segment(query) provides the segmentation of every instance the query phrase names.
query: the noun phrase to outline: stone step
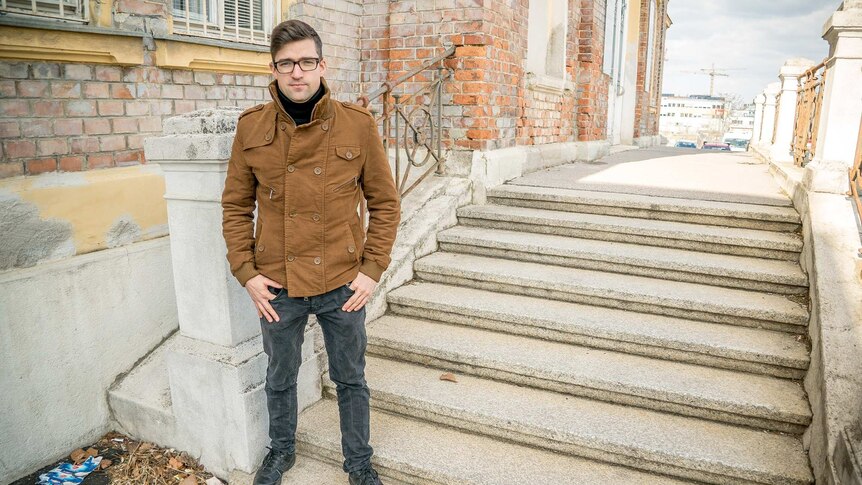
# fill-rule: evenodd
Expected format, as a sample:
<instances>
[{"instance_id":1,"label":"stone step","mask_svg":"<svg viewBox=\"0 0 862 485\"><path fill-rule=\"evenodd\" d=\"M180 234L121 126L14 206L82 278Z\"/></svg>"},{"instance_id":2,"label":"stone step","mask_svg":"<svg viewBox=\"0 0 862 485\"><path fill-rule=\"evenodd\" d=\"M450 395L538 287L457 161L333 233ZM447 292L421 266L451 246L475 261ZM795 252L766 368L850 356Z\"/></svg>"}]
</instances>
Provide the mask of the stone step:
<instances>
[{"instance_id":1,"label":"stone step","mask_svg":"<svg viewBox=\"0 0 862 485\"><path fill-rule=\"evenodd\" d=\"M176 432L176 421L173 412L167 366L164 357L170 343L179 333L175 333L147 356L126 375L119 379L108 391L108 402L112 416L123 432L140 440L162 443L173 443Z\"/></svg>"},{"instance_id":2,"label":"stone step","mask_svg":"<svg viewBox=\"0 0 862 485\"><path fill-rule=\"evenodd\" d=\"M799 333L804 332L808 321L808 312L802 305L784 296L643 277L576 269L552 265L453 253L437 252L415 261L414 270L418 278L428 281L553 299L698 320Z\"/></svg>"},{"instance_id":3,"label":"stone step","mask_svg":"<svg viewBox=\"0 0 862 485\"><path fill-rule=\"evenodd\" d=\"M618 466L597 462L503 441L385 412L371 408L371 444L374 449L373 463L387 485L403 483L435 485L504 485L521 484L544 485L583 484L621 485L681 485L686 482ZM304 411L299 417L297 433L297 446L300 451L333 461L341 460L341 438L337 405L334 400L324 399Z\"/></svg>"},{"instance_id":4,"label":"stone step","mask_svg":"<svg viewBox=\"0 0 862 485\"><path fill-rule=\"evenodd\" d=\"M802 238L795 234L739 228L733 228L676 222L568 212L542 209L494 205L465 206L458 210L459 224L465 225L593 239L692 250L705 252L797 261L802 247Z\"/></svg>"},{"instance_id":5,"label":"stone step","mask_svg":"<svg viewBox=\"0 0 862 485\"><path fill-rule=\"evenodd\" d=\"M296 484L307 485L329 485L347 483L347 475L342 469L340 462L331 462L319 460L314 457L298 453L295 465L282 476L281 485L292 485ZM228 478L230 485L253 485L254 474L245 473L234 469ZM399 483L387 481L386 484L399 485Z\"/></svg>"},{"instance_id":6,"label":"stone step","mask_svg":"<svg viewBox=\"0 0 862 485\"><path fill-rule=\"evenodd\" d=\"M791 207L737 203L632 194L518 185L503 185L487 191L487 201L492 204L539 208L563 211L639 218L774 231L791 232L799 231L801 224L798 213Z\"/></svg>"},{"instance_id":7,"label":"stone step","mask_svg":"<svg viewBox=\"0 0 862 485\"><path fill-rule=\"evenodd\" d=\"M548 340L618 351L668 360L685 362L780 377L802 379L810 361L806 346L791 334L668 317L517 295L503 294L477 289L422 282L414 282L391 291L387 296L390 311L398 314L540 338Z\"/></svg>"},{"instance_id":8,"label":"stone step","mask_svg":"<svg viewBox=\"0 0 862 485\"><path fill-rule=\"evenodd\" d=\"M789 433L802 433L810 420L810 412L806 396L799 382L590 348L399 316L387 315L376 320L368 329L368 345L369 353L559 392L662 411Z\"/></svg>"},{"instance_id":9,"label":"stone step","mask_svg":"<svg viewBox=\"0 0 862 485\"><path fill-rule=\"evenodd\" d=\"M479 227L457 226L437 234L441 251L457 252L544 263L587 269L628 274L786 294L807 294L807 278L797 262L689 251L685 250L534 233L529 233Z\"/></svg>"},{"instance_id":10,"label":"stone step","mask_svg":"<svg viewBox=\"0 0 862 485\"><path fill-rule=\"evenodd\" d=\"M801 440L795 437L591 400L464 375L455 375L456 382L441 380L439 376L448 369L422 367L387 359L368 357L366 371L374 407L517 443L688 479L717 484L733 484L744 482L771 484L807 484L813 481ZM576 481L514 481L508 483L603 483ZM335 396L334 384L326 382L328 395ZM422 435L416 435L416 441L423 442Z\"/></svg>"}]
</instances>

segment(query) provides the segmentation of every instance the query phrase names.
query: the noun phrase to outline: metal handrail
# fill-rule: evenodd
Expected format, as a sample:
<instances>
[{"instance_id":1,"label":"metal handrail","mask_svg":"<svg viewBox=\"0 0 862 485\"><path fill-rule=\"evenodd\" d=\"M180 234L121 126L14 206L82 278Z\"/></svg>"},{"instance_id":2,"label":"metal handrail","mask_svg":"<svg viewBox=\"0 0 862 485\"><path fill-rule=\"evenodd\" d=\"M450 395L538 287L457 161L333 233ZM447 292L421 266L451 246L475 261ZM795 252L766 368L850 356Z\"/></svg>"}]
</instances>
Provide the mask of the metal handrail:
<instances>
[{"instance_id":1,"label":"metal handrail","mask_svg":"<svg viewBox=\"0 0 862 485\"><path fill-rule=\"evenodd\" d=\"M795 164L799 166L804 166L813 159L816 151L817 137L823 98L826 86L827 61L825 60L819 64L809 69L798 78L797 101L795 123L791 148Z\"/></svg>"},{"instance_id":2,"label":"metal handrail","mask_svg":"<svg viewBox=\"0 0 862 485\"><path fill-rule=\"evenodd\" d=\"M367 107L378 98L382 98L382 115L375 119L382 124L384 150L389 153L390 141L395 140L395 182L400 197L404 197L433 172L442 173L444 160L442 149L442 98L444 81L452 76L452 72L444 67L438 67L438 75L415 92L408 94L395 94L394 90L400 85L438 64L455 53L455 46L450 46L444 52L391 81L387 81L378 89L357 99L357 103ZM419 177L408 185L408 180L412 167L421 168L430 162L434 161ZM402 147L405 153L408 163L402 167ZM419 156L420 148L425 150L424 158Z\"/></svg>"}]
</instances>

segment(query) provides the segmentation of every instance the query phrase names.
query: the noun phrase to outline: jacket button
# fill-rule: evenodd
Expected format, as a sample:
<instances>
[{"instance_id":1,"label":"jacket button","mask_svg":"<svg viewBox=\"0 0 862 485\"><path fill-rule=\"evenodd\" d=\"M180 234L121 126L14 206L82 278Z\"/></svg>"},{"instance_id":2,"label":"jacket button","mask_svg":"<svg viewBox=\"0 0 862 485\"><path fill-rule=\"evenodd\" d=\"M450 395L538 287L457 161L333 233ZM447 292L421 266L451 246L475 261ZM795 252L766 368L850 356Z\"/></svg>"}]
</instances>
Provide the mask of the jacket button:
<instances>
[{"instance_id":1,"label":"jacket button","mask_svg":"<svg viewBox=\"0 0 862 485\"><path fill-rule=\"evenodd\" d=\"M295 171L295 166L291 164L292 165L288 165L287 170L292 173L293 172Z\"/></svg>"},{"instance_id":2,"label":"jacket button","mask_svg":"<svg viewBox=\"0 0 862 485\"><path fill-rule=\"evenodd\" d=\"M286 130L287 124L283 122L282 121L279 125L279 127L282 131Z\"/></svg>"},{"instance_id":3,"label":"jacket button","mask_svg":"<svg viewBox=\"0 0 862 485\"><path fill-rule=\"evenodd\" d=\"M297 213L296 211L291 211L289 214L290 217L296 217Z\"/></svg>"},{"instance_id":4,"label":"jacket button","mask_svg":"<svg viewBox=\"0 0 862 485\"><path fill-rule=\"evenodd\" d=\"M319 222L320 220L320 215L318 214L314 214L312 217L312 218L315 222Z\"/></svg>"},{"instance_id":5,"label":"jacket button","mask_svg":"<svg viewBox=\"0 0 862 485\"><path fill-rule=\"evenodd\" d=\"M348 252L350 253L354 253L355 251L355 247L353 246L349 246L348 248Z\"/></svg>"},{"instance_id":6,"label":"jacket button","mask_svg":"<svg viewBox=\"0 0 862 485\"><path fill-rule=\"evenodd\" d=\"M292 255L288 255L287 260L291 262L295 260L296 259L294 255L290 254Z\"/></svg>"},{"instance_id":7,"label":"jacket button","mask_svg":"<svg viewBox=\"0 0 862 485\"><path fill-rule=\"evenodd\" d=\"M320 167L316 167L314 168L314 172L316 175L320 175L322 172L322 168Z\"/></svg>"},{"instance_id":8,"label":"jacket button","mask_svg":"<svg viewBox=\"0 0 862 485\"><path fill-rule=\"evenodd\" d=\"M263 252L265 248L264 245L259 245L258 248L257 248L259 252Z\"/></svg>"},{"instance_id":9,"label":"jacket button","mask_svg":"<svg viewBox=\"0 0 862 485\"><path fill-rule=\"evenodd\" d=\"M323 122L321 126L322 130L326 131L327 129L328 131L329 126L328 122Z\"/></svg>"},{"instance_id":10,"label":"jacket button","mask_svg":"<svg viewBox=\"0 0 862 485\"><path fill-rule=\"evenodd\" d=\"M265 140L268 141L270 141L272 139L272 135L271 133L267 133L265 136Z\"/></svg>"},{"instance_id":11,"label":"jacket button","mask_svg":"<svg viewBox=\"0 0 862 485\"><path fill-rule=\"evenodd\" d=\"M349 152L346 152L345 157L349 160L353 158L353 155L351 151L347 151Z\"/></svg>"},{"instance_id":12,"label":"jacket button","mask_svg":"<svg viewBox=\"0 0 862 485\"><path fill-rule=\"evenodd\" d=\"M314 264L315 264L319 265L321 262L321 258L319 257L315 257L314 260Z\"/></svg>"}]
</instances>

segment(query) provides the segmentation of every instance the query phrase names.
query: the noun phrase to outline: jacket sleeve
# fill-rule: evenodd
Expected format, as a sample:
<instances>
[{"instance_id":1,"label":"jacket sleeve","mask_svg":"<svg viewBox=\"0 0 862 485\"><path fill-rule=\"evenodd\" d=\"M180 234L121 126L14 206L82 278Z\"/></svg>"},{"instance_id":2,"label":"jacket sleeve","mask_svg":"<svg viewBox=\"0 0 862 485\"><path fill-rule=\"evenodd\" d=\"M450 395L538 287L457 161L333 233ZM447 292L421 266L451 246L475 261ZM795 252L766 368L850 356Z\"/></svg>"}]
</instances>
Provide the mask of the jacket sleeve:
<instances>
[{"instance_id":1,"label":"jacket sleeve","mask_svg":"<svg viewBox=\"0 0 862 485\"><path fill-rule=\"evenodd\" d=\"M255 197L257 181L251 169L245 162L242 155L242 147L238 136L235 136L230 159L228 165L224 189L222 196L223 220L222 228L227 250L227 258L231 272L243 287L249 279L259 274L254 263L254 221Z\"/></svg>"},{"instance_id":2,"label":"jacket sleeve","mask_svg":"<svg viewBox=\"0 0 862 485\"><path fill-rule=\"evenodd\" d=\"M400 198L397 192L387 156L373 118L369 117L368 124L369 132L367 154L361 177L363 190L369 214L367 236L359 271L378 282L391 261L390 253L394 244L400 219Z\"/></svg>"}]
</instances>

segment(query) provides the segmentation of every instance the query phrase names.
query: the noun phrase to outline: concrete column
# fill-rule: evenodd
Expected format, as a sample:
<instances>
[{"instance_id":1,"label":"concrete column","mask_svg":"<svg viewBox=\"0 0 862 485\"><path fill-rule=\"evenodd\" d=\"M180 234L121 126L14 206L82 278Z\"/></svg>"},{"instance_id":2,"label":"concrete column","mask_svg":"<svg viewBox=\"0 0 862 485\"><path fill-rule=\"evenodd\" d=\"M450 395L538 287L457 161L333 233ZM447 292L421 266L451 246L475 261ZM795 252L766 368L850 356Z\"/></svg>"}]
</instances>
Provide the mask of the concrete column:
<instances>
[{"instance_id":1,"label":"concrete column","mask_svg":"<svg viewBox=\"0 0 862 485\"><path fill-rule=\"evenodd\" d=\"M776 108L777 96L780 90L780 82L775 82L768 85L764 92L765 99L764 104L760 141L760 145L766 147L771 146L774 131L776 115Z\"/></svg>"},{"instance_id":2,"label":"concrete column","mask_svg":"<svg viewBox=\"0 0 862 485\"><path fill-rule=\"evenodd\" d=\"M775 140L771 152L772 160L779 162L788 162L793 160L791 143L792 145L796 116L798 84L798 77L817 63L803 58L794 58L785 62L780 71L779 77L781 88L781 93L776 110L777 121L774 136Z\"/></svg>"},{"instance_id":3,"label":"concrete column","mask_svg":"<svg viewBox=\"0 0 862 485\"><path fill-rule=\"evenodd\" d=\"M229 271L221 228L222 217L221 198L240 108L220 108L199 111L167 119L164 124L164 136L145 140L145 154L148 162L160 164L165 176L173 271L175 282L180 334L166 344L165 360L169 378L172 412L176 422L175 442L170 445L200 457L200 461L219 476L226 477L233 469L252 473L259 463L268 441L266 398L263 388L267 364L261 341L259 320L249 297ZM320 372L314 350L318 340L314 327L305 338L297 390L300 410L321 397Z\"/></svg>"},{"instance_id":4,"label":"concrete column","mask_svg":"<svg viewBox=\"0 0 862 485\"><path fill-rule=\"evenodd\" d=\"M755 105L754 120L754 124L750 144L754 145L760 143L761 132L763 124L763 114L765 98L765 94L761 93L755 97L754 101Z\"/></svg>"},{"instance_id":5,"label":"concrete column","mask_svg":"<svg viewBox=\"0 0 862 485\"><path fill-rule=\"evenodd\" d=\"M839 11L835 12L824 26L823 38L829 42L830 47L822 109L814 158L805 168L803 183L811 191L835 193L845 193L849 187L848 172L853 163L862 109L862 23L862 2L846 0Z\"/></svg>"}]
</instances>

